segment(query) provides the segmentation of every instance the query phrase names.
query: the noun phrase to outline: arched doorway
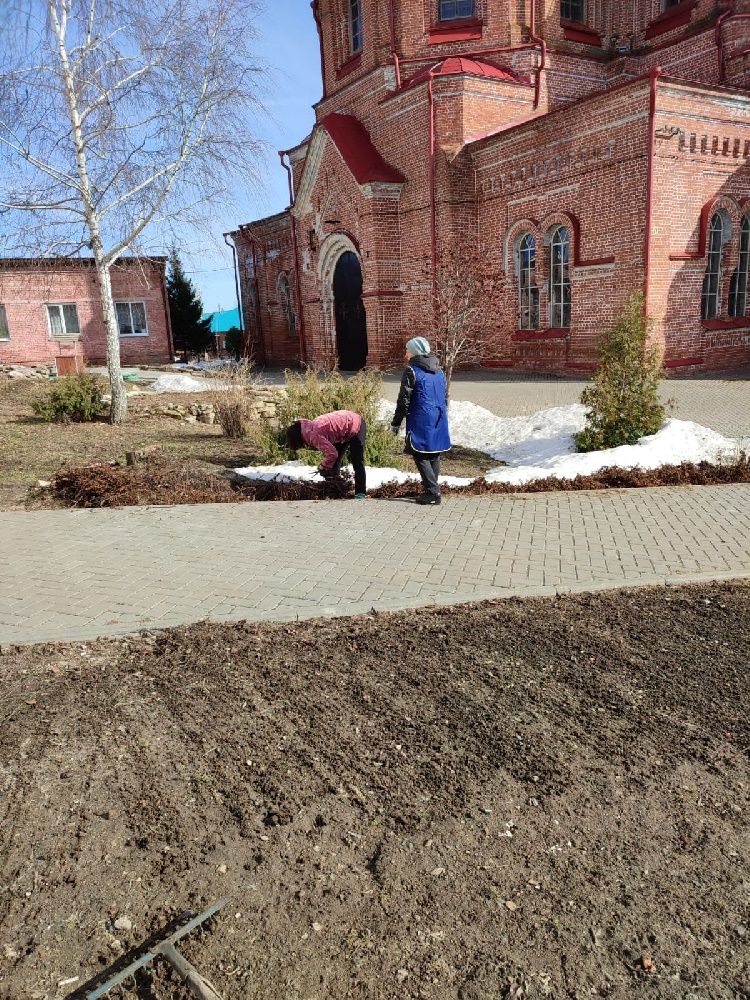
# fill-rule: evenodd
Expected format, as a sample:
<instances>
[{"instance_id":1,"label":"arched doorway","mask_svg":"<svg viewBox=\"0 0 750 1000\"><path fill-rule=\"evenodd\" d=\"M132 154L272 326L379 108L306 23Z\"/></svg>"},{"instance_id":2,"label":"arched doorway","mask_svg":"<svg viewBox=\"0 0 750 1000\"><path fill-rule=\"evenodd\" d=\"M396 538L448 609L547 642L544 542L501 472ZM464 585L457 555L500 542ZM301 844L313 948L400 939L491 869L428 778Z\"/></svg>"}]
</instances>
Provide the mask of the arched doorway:
<instances>
[{"instance_id":1,"label":"arched doorway","mask_svg":"<svg viewBox=\"0 0 750 1000\"><path fill-rule=\"evenodd\" d=\"M348 250L341 254L336 263L332 280L334 302L336 341L339 368L345 371L358 371L366 365L368 351L366 313L362 297L363 279L360 261L356 253Z\"/></svg>"}]
</instances>

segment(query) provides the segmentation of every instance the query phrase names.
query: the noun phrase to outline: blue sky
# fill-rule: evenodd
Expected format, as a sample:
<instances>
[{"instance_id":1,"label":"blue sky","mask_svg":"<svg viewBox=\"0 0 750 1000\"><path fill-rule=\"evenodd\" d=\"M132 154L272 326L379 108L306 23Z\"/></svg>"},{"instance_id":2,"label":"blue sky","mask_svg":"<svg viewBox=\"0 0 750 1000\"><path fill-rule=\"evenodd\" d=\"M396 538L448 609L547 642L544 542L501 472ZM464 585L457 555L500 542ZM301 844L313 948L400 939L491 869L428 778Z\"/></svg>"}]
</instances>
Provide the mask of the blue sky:
<instances>
[{"instance_id":1,"label":"blue sky","mask_svg":"<svg viewBox=\"0 0 750 1000\"><path fill-rule=\"evenodd\" d=\"M312 105L321 98L320 59L317 31L308 0L266 0L266 8L257 21L259 36L257 50L258 58L268 66L271 76L265 101L268 114L258 125L259 137L268 144L265 162L259 165L260 189L238 187L234 204L227 204L225 211L216 213L215 225L207 240L197 233L194 247L183 246L185 266L201 295L206 311L233 308L236 304L231 251L221 243L222 233L233 229L239 224L283 210L288 204L287 176L279 162L277 150L292 147L308 134L314 122Z\"/></svg>"}]
</instances>

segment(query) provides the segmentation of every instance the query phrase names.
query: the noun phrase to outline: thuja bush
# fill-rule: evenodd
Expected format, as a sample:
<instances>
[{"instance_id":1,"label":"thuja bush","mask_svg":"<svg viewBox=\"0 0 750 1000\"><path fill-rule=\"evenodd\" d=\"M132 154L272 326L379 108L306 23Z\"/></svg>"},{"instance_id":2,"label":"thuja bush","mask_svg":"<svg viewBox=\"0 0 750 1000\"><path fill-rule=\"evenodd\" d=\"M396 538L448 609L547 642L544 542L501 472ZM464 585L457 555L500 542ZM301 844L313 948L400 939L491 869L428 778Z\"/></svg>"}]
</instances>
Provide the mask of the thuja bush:
<instances>
[{"instance_id":1,"label":"thuja bush","mask_svg":"<svg viewBox=\"0 0 750 1000\"><path fill-rule=\"evenodd\" d=\"M654 434L662 428L665 417L665 405L661 402L659 391L662 374L662 354L657 348L648 345L649 323L643 312L643 296L637 292L629 300L625 309L604 337L600 349L599 363L592 384L583 391L580 402L589 408L586 427L574 437L579 452L599 450L635 443L643 436Z\"/></svg>"},{"instance_id":2,"label":"thuja bush","mask_svg":"<svg viewBox=\"0 0 750 1000\"><path fill-rule=\"evenodd\" d=\"M337 410L351 410L362 415L367 424L366 463L375 466L386 466L393 463L394 439L389 429L378 417L383 385L381 373L373 370L364 370L346 378L337 372L319 372L309 369L301 373L286 371L285 376L286 392L280 395L276 419L262 418L256 433L256 444L267 464L277 464L295 458L313 466L321 461L319 452L304 450L294 453L288 450L285 436L286 428L297 419L313 419L325 413Z\"/></svg>"},{"instance_id":3,"label":"thuja bush","mask_svg":"<svg viewBox=\"0 0 750 1000\"><path fill-rule=\"evenodd\" d=\"M83 374L61 378L43 398L34 400L31 404L34 414L48 422L91 422L99 417L103 410L103 386L101 381L92 375Z\"/></svg>"}]
</instances>

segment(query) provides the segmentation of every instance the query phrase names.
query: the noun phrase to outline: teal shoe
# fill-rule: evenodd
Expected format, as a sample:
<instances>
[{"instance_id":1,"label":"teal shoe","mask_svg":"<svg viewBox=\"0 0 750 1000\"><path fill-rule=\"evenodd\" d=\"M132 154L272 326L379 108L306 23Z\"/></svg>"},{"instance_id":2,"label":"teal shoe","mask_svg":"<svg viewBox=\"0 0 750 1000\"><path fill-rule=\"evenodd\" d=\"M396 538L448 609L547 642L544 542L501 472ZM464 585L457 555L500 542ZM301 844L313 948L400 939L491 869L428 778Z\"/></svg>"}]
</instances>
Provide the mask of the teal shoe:
<instances>
[{"instance_id":1,"label":"teal shoe","mask_svg":"<svg viewBox=\"0 0 750 1000\"><path fill-rule=\"evenodd\" d=\"M362 500L367 498L367 497L366 493L355 493L355 495L354 499L358 500Z\"/></svg>"}]
</instances>

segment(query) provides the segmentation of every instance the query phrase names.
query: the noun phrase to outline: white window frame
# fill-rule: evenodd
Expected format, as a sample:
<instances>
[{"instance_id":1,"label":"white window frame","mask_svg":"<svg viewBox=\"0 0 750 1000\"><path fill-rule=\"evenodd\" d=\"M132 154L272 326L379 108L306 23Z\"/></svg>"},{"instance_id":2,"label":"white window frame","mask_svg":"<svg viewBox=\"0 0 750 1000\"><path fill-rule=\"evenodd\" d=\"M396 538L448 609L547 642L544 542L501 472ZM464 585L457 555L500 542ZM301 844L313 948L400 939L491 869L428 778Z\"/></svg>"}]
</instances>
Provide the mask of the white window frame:
<instances>
[{"instance_id":1,"label":"white window frame","mask_svg":"<svg viewBox=\"0 0 750 1000\"><path fill-rule=\"evenodd\" d=\"M10 329L7 317L7 311L4 303L0 302L0 342L4 343L10 341Z\"/></svg>"},{"instance_id":2,"label":"white window frame","mask_svg":"<svg viewBox=\"0 0 750 1000\"><path fill-rule=\"evenodd\" d=\"M81 336L80 318L78 314L77 303L73 302L58 302L56 303L45 303L45 310L47 319L49 339L56 340L60 340L80 338ZM75 309L78 331L68 331L64 311L65 307L71 307ZM58 309L63 329L63 334L54 334L52 326L51 309Z\"/></svg>"},{"instance_id":3,"label":"white window frame","mask_svg":"<svg viewBox=\"0 0 750 1000\"><path fill-rule=\"evenodd\" d=\"M118 335L120 339L145 338L149 336L148 321L148 315L145 301L141 300L120 300L114 302L115 308L115 312L118 329ZM132 307L139 304L143 309L145 324L145 332L135 332L124 334L120 332L119 318L117 314L117 310L118 306L128 306L130 310L131 324L133 328L133 320Z\"/></svg>"},{"instance_id":4,"label":"white window frame","mask_svg":"<svg viewBox=\"0 0 750 1000\"><path fill-rule=\"evenodd\" d=\"M518 240L516 248L516 262L518 305L518 330L534 330L539 329L540 318L539 303L539 290L536 280L537 241L533 234L524 232Z\"/></svg>"},{"instance_id":5,"label":"white window frame","mask_svg":"<svg viewBox=\"0 0 750 1000\"><path fill-rule=\"evenodd\" d=\"M350 53L352 58L362 52L364 45L363 16L362 7L362 0L348 0L349 35L350 49Z\"/></svg>"},{"instance_id":6,"label":"white window frame","mask_svg":"<svg viewBox=\"0 0 750 1000\"><path fill-rule=\"evenodd\" d=\"M740 228L740 239L738 263L730 283L729 314L731 318L740 319L745 317L747 311L748 291L748 279L750 272L750 219L747 214L742 217Z\"/></svg>"},{"instance_id":7,"label":"white window frame","mask_svg":"<svg viewBox=\"0 0 750 1000\"><path fill-rule=\"evenodd\" d=\"M701 320L714 320L722 317L724 272L724 251L732 236L731 222L726 212L721 209L712 214L709 221L707 245L707 261L704 277L701 300Z\"/></svg>"},{"instance_id":8,"label":"white window frame","mask_svg":"<svg viewBox=\"0 0 750 1000\"><path fill-rule=\"evenodd\" d=\"M569 329L572 321L571 244L571 229L565 225L556 225L551 233L549 241L550 253L549 280L549 327L556 329ZM560 322L556 323L557 318Z\"/></svg>"},{"instance_id":9,"label":"white window frame","mask_svg":"<svg viewBox=\"0 0 750 1000\"><path fill-rule=\"evenodd\" d=\"M438 0L438 18L441 23L449 23L454 20L464 20L475 19L477 16L477 4L476 0L471 1L471 11L468 13L460 12L458 8L461 0ZM452 13L449 8L450 3L453 8ZM467 3L467 0L462 1Z\"/></svg>"},{"instance_id":10,"label":"white window frame","mask_svg":"<svg viewBox=\"0 0 750 1000\"><path fill-rule=\"evenodd\" d=\"M586 23L586 19L587 13L585 0L561 0L560 9L560 16L561 20L568 20L572 22L582 24ZM566 3L569 7L580 1L580 13L577 17L573 11L565 13L563 9Z\"/></svg>"}]
</instances>

